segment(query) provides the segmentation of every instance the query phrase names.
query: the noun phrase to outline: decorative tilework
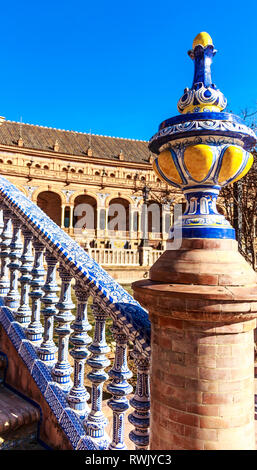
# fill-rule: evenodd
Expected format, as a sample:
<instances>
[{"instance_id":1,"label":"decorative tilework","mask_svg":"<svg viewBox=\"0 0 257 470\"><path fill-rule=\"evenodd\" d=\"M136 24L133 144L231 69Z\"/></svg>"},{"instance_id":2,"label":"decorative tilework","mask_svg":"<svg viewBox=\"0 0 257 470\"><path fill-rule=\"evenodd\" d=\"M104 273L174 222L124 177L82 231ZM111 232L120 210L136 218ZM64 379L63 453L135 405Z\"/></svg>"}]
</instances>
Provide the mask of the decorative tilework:
<instances>
[{"instance_id":1,"label":"decorative tilework","mask_svg":"<svg viewBox=\"0 0 257 470\"><path fill-rule=\"evenodd\" d=\"M6 332L7 332L11 325L11 321L13 320L13 317L10 310L8 308L4 307L3 306L2 300L1 298L0 315L0 320Z\"/></svg>"},{"instance_id":2,"label":"decorative tilework","mask_svg":"<svg viewBox=\"0 0 257 470\"><path fill-rule=\"evenodd\" d=\"M57 419L60 419L60 417L63 411L63 409L67 407L68 405L66 398L64 394L57 385L53 382L49 382L49 385L44 395L53 412Z\"/></svg>"},{"instance_id":3,"label":"decorative tilework","mask_svg":"<svg viewBox=\"0 0 257 470\"><path fill-rule=\"evenodd\" d=\"M97 450L97 448L90 438L89 438L86 436L84 436L80 441L76 449L74 450Z\"/></svg>"},{"instance_id":4,"label":"decorative tilework","mask_svg":"<svg viewBox=\"0 0 257 470\"><path fill-rule=\"evenodd\" d=\"M104 448L104 442L99 442L98 446L88 437L85 436L85 431L82 423L77 416L69 406L65 395L55 383L51 381L51 375L49 369L41 360L37 359L37 354L33 345L26 339L24 330L14 319L12 312L9 308L0 306L0 322L7 333L17 352L28 368L40 391L56 417L60 426L72 445L74 449L80 450L85 449L99 450Z\"/></svg>"},{"instance_id":5,"label":"decorative tilework","mask_svg":"<svg viewBox=\"0 0 257 470\"><path fill-rule=\"evenodd\" d=\"M29 370L32 371L35 361L37 361L38 357L36 352L34 348L28 340L24 339L22 342L18 352L22 358Z\"/></svg>"},{"instance_id":6,"label":"decorative tilework","mask_svg":"<svg viewBox=\"0 0 257 470\"><path fill-rule=\"evenodd\" d=\"M17 350L19 350L20 347L22 343L23 337L23 330L19 324L17 322L13 321L10 326L8 330L8 336Z\"/></svg>"},{"instance_id":7,"label":"decorative tilework","mask_svg":"<svg viewBox=\"0 0 257 470\"><path fill-rule=\"evenodd\" d=\"M53 381L52 380L51 374L47 368L45 366L40 360L36 360L34 363L31 373L33 378L37 384L40 388L41 392L44 394L48 386L49 382Z\"/></svg>"},{"instance_id":8,"label":"decorative tilework","mask_svg":"<svg viewBox=\"0 0 257 470\"><path fill-rule=\"evenodd\" d=\"M73 412L69 409L65 409L62 413L61 417L59 422L60 426L66 430L66 434L69 439L72 443L74 448L76 448L81 438L81 433L84 433L84 429L82 425L82 424L77 416L74 416L74 412Z\"/></svg>"},{"instance_id":9,"label":"decorative tilework","mask_svg":"<svg viewBox=\"0 0 257 470\"><path fill-rule=\"evenodd\" d=\"M150 322L147 313L134 298L130 295L101 267L68 235L63 231L35 204L6 179L0 176L0 195L5 203L26 225L34 234L57 259L67 267L72 275L83 284L86 283L90 288L92 295L97 296L105 309L112 303L112 308L107 310L115 317L122 311L121 323L123 327L137 338L138 346L143 353L148 355L150 350ZM132 325L127 329L127 324Z\"/></svg>"},{"instance_id":10,"label":"decorative tilework","mask_svg":"<svg viewBox=\"0 0 257 470\"><path fill-rule=\"evenodd\" d=\"M256 144L256 136L253 130L247 127L245 123L238 122L237 117L229 113L214 113L210 112L203 116L203 113L195 117L195 114L190 114L179 116L180 122L174 118L164 121L160 126L160 128L156 134L150 139L149 148L153 153L157 153L163 144L178 139L190 139L188 138L198 136L198 142L202 142L199 136L205 136L213 141L214 137L218 136L220 145L228 138L235 138L240 140L244 149L249 150Z\"/></svg>"},{"instance_id":11,"label":"decorative tilework","mask_svg":"<svg viewBox=\"0 0 257 470\"><path fill-rule=\"evenodd\" d=\"M26 230L30 230L37 242L42 244L49 254L54 257L65 269L70 277L74 277L84 290L84 286L89 294L93 296L95 304L99 306L106 315L110 315L120 329L136 346L142 357L149 358L150 354L150 323L147 312L102 268L67 234L60 229L43 211L8 181L0 176L0 199L3 203L14 215L18 217ZM84 423L69 405L66 394L53 380L50 369L38 356L35 347L25 336L25 331L20 324L15 321L9 308L5 308L0 297L0 321L14 345L18 353L23 360L40 390L74 449L79 450L100 450L109 448L110 439L105 432L94 437L85 434Z\"/></svg>"},{"instance_id":12,"label":"decorative tilework","mask_svg":"<svg viewBox=\"0 0 257 470\"><path fill-rule=\"evenodd\" d=\"M194 60L195 70L192 88L186 88L178 104L178 109L181 115L170 118L161 123L157 132L149 141L149 150L157 155L153 163L153 168L158 177L169 185L177 188L181 188L187 200L186 210L183 215L175 220L168 239L173 239L177 230L182 234L182 238L197 238L235 239L235 231L225 218L216 208L216 201L221 187L241 179L250 169L253 163L253 156L250 152L256 145L257 137L253 129L248 127L239 117L224 111L227 103L226 99L213 83L211 77L211 62L216 52L209 34L204 32L199 34L189 55ZM210 38L206 41L198 38Z\"/></svg>"}]
</instances>

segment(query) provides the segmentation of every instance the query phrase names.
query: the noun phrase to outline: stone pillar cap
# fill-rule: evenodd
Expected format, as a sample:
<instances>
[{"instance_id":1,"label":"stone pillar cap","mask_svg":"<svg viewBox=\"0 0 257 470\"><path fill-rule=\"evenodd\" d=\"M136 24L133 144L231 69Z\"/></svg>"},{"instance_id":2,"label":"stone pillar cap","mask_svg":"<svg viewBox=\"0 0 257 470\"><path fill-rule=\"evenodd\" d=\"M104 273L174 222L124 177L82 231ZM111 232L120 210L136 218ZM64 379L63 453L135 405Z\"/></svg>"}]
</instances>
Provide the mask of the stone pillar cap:
<instances>
[{"instance_id":1,"label":"stone pillar cap","mask_svg":"<svg viewBox=\"0 0 257 470\"><path fill-rule=\"evenodd\" d=\"M195 285L210 286L222 286L226 287L231 286L236 287L257 286L257 274L239 253L237 240L221 239L183 239L180 250L167 249L152 267L149 276L151 280L167 284L176 284L193 285L195 290Z\"/></svg>"}]
</instances>

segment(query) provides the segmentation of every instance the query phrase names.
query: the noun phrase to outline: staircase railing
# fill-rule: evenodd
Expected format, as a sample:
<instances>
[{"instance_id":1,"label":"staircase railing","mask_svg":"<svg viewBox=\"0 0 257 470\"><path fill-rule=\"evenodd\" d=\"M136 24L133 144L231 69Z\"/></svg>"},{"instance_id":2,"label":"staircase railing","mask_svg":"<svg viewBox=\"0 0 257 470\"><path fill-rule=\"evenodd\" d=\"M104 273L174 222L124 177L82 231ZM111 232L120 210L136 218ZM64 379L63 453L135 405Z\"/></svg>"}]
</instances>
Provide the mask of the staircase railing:
<instances>
[{"instance_id":1,"label":"staircase railing","mask_svg":"<svg viewBox=\"0 0 257 470\"><path fill-rule=\"evenodd\" d=\"M5 178L0 177L0 203L2 218L0 222L1 242L1 253L0 294L2 301L0 312L0 322L22 358L69 439L74 449L126 449L127 432L124 428L125 417L132 406L128 418L131 429L129 436L136 449L147 449L149 442L149 426L150 404L149 390L150 324L147 313L138 303L67 234L61 229L36 205ZM108 407L111 411L113 422L111 436L106 432L107 420L103 408L103 396L104 390L109 394ZM106 339L106 324L111 332L115 348L113 364L110 364L110 347ZM130 380L133 372L136 378L134 393ZM94 321L90 324L87 310L88 304ZM127 358L129 349L129 362L134 370L129 369ZM88 334L93 327L92 337Z\"/></svg>"}]
</instances>

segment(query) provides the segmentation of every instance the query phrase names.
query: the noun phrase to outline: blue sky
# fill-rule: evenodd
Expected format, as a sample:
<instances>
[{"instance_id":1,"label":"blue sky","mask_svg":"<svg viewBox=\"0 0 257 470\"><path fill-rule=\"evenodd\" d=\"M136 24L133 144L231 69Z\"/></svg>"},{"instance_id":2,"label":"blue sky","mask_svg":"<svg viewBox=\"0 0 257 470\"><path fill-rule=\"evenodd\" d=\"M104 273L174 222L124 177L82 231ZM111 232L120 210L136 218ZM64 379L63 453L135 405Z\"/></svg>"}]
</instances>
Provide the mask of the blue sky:
<instances>
[{"instance_id":1,"label":"blue sky","mask_svg":"<svg viewBox=\"0 0 257 470\"><path fill-rule=\"evenodd\" d=\"M7 119L57 128L113 136L148 140L156 132L160 122L178 113L176 105L186 86L191 87L193 76L193 63L187 54L197 33L208 31L218 52L214 58L212 78L228 99L228 109L239 114L243 108L257 110L257 30L256 26L257 0L204 2L186 1L112 1L62 0L1 2L0 30L1 34L0 57L0 114Z\"/></svg>"}]
</instances>

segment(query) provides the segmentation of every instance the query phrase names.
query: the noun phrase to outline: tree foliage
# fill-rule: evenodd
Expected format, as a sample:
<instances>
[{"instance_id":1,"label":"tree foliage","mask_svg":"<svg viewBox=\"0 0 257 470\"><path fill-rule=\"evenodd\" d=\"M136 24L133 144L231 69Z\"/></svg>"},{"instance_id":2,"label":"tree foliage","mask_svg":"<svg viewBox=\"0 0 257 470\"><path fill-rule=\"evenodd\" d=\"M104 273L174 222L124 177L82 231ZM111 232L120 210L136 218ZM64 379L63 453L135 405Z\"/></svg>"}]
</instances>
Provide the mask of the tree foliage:
<instances>
[{"instance_id":1,"label":"tree foliage","mask_svg":"<svg viewBox=\"0 0 257 470\"><path fill-rule=\"evenodd\" d=\"M239 246L239 250L252 267L256 270L256 260L257 242L256 238L257 192L257 153L254 152L255 161L249 172L240 180L223 188L220 194L226 214L226 216L236 231L236 236Z\"/></svg>"}]
</instances>

